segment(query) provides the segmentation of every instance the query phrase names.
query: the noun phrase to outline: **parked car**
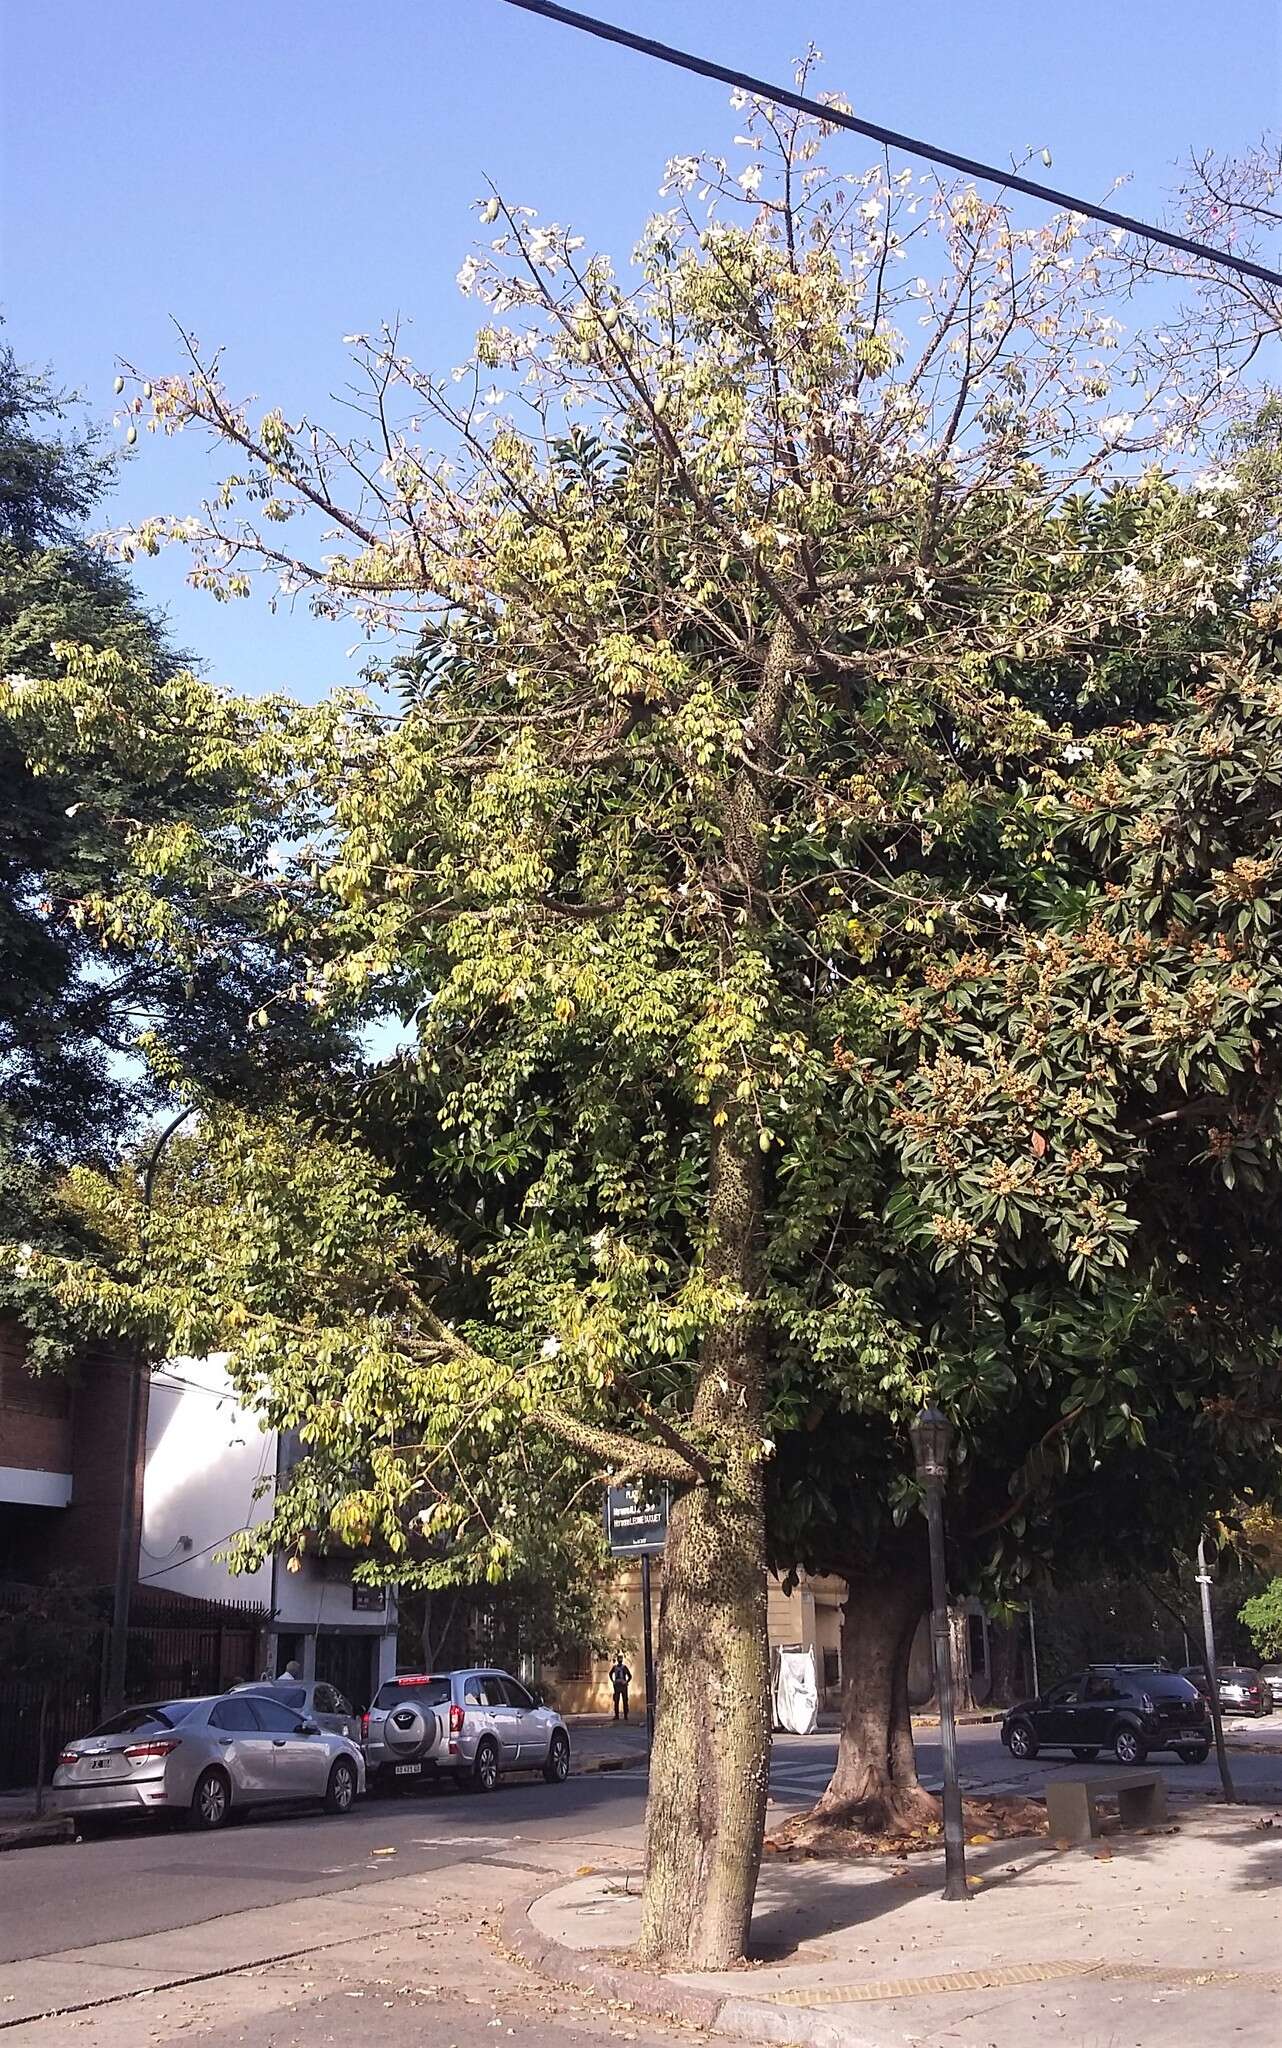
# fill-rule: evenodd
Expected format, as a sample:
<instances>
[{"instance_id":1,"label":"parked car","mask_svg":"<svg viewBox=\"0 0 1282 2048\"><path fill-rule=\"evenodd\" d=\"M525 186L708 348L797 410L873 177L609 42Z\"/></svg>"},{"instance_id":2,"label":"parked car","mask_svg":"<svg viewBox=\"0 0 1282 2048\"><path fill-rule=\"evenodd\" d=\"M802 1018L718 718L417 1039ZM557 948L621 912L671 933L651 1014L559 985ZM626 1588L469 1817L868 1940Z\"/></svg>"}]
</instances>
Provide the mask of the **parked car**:
<instances>
[{"instance_id":1,"label":"parked car","mask_svg":"<svg viewBox=\"0 0 1282 2048\"><path fill-rule=\"evenodd\" d=\"M1268 1690L1274 1708L1282 1708L1282 1664L1270 1663L1261 1667L1259 1675L1263 1686Z\"/></svg>"},{"instance_id":2,"label":"parked car","mask_svg":"<svg viewBox=\"0 0 1282 2048\"><path fill-rule=\"evenodd\" d=\"M475 1666L443 1674L405 1674L383 1684L362 1724L362 1731L369 1781L384 1784L449 1776L482 1791L493 1791L501 1774L511 1770L538 1770L552 1784L565 1782L570 1770L570 1739L565 1723L556 1711L537 1702L527 1687L506 1673Z\"/></svg>"},{"instance_id":3,"label":"parked car","mask_svg":"<svg viewBox=\"0 0 1282 2048\"><path fill-rule=\"evenodd\" d=\"M80 1821L151 1812L184 1816L189 1826L206 1831L223 1826L234 1812L259 1804L315 1800L334 1814L348 1814L365 1784L365 1760L356 1742L322 1730L278 1699L234 1692L220 1696L175 1700L129 1708L62 1749L53 1778L51 1809Z\"/></svg>"},{"instance_id":4,"label":"parked car","mask_svg":"<svg viewBox=\"0 0 1282 2048\"><path fill-rule=\"evenodd\" d=\"M1211 1726L1206 1702L1187 1678L1154 1665L1097 1665L1012 1708L1002 1720L1001 1739L1017 1759L1032 1759L1044 1748L1064 1748L1080 1761L1092 1761L1104 1747L1111 1748L1119 1763L1139 1765L1151 1751L1172 1750L1188 1765L1204 1762L1210 1751Z\"/></svg>"},{"instance_id":5,"label":"parked car","mask_svg":"<svg viewBox=\"0 0 1282 2048\"><path fill-rule=\"evenodd\" d=\"M331 1685L323 1681L309 1681L282 1678L273 1680L247 1681L230 1689L234 1693L261 1694L278 1699L295 1712L296 1718L312 1720L324 1731L347 1736L352 1741L359 1741L360 1717L346 1697Z\"/></svg>"},{"instance_id":6,"label":"parked car","mask_svg":"<svg viewBox=\"0 0 1282 2048\"><path fill-rule=\"evenodd\" d=\"M1221 1711L1259 1716L1273 1712L1272 1691L1263 1681L1260 1673L1248 1667L1220 1666L1218 1670L1218 1686ZM1210 1697L1205 1667L1197 1665L1186 1667L1184 1674L1204 1698Z\"/></svg>"}]
</instances>

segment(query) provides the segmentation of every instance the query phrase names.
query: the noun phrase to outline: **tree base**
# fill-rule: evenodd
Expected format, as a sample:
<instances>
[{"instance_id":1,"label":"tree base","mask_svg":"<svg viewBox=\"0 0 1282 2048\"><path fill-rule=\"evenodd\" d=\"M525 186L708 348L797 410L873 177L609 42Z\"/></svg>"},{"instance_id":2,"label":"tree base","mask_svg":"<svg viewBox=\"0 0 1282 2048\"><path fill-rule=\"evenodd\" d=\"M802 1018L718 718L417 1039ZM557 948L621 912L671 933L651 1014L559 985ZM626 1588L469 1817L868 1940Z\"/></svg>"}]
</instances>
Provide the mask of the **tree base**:
<instances>
[{"instance_id":1,"label":"tree base","mask_svg":"<svg viewBox=\"0 0 1282 2048\"><path fill-rule=\"evenodd\" d=\"M766 1858L789 1860L901 1857L942 1847L942 1823L938 1801L919 1788L912 1807L923 1816L915 1825L904 1825L908 1815L900 1804L895 1826L887 1826L880 1815L855 1807L844 1815L822 1804L807 1812L790 1817L768 1836L765 1846ZM1042 1803L1022 1798L966 1799L963 1806L964 1828L968 1840L978 1848L997 1840L1046 1834L1046 1813Z\"/></svg>"}]
</instances>

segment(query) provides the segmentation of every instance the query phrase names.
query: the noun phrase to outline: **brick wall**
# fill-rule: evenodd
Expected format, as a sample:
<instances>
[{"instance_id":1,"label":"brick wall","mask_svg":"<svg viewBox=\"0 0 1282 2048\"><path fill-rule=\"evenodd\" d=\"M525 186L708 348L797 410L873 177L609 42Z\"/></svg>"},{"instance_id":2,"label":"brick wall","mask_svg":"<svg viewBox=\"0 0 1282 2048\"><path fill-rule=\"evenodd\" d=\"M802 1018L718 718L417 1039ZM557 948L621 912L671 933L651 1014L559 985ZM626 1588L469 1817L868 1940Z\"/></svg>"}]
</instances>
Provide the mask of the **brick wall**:
<instances>
[{"instance_id":1,"label":"brick wall","mask_svg":"<svg viewBox=\"0 0 1282 2048\"><path fill-rule=\"evenodd\" d=\"M92 1584L109 1588L113 1582L126 1482L127 1419L130 1381L138 1369L131 1357L109 1346L89 1348L80 1359L73 1389L71 1422L73 1490L71 1504L59 1513L50 1537L50 1567L80 1573ZM141 1531L144 1460L140 1455L132 1475L134 1546L132 1572L136 1579ZM144 1375L138 1443L145 1447L148 1382Z\"/></svg>"},{"instance_id":2,"label":"brick wall","mask_svg":"<svg viewBox=\"0 0 1282 2048\"><path fill-rule=\"evenodd\" d=\"M72 1498L68 1507L37 1510L24 1521L24 1576L41 1578L52 1569L74 1572L92 1586L109 1588L113 1582L126 1484L128 1402L131 1377L137 1369L130 1356L113 1345L87 1345L70 1375L32 1377L25 1368L26 1342L19 1326L0 1321L0 1464L72 1473ZM133 1472L135 1549L133 1570L137 1575L142 1506L143 1462L141 1455ZM145 1446L147 1382L144 1377L138 1443Z\"/></svg>"},{"instance_id":3,"label":"brick wall","mask_svg":"<svg viewBox=\"0 0 1282 2048\"><path fill-rule=\"evenodd\" d=\"M71 1389L62 1375L31 1376L26 1366L26 1339L19 1325L0 1322L0 1465L32 1470L65 1472L71 1469Z\"/></svg>"}]
</instances>

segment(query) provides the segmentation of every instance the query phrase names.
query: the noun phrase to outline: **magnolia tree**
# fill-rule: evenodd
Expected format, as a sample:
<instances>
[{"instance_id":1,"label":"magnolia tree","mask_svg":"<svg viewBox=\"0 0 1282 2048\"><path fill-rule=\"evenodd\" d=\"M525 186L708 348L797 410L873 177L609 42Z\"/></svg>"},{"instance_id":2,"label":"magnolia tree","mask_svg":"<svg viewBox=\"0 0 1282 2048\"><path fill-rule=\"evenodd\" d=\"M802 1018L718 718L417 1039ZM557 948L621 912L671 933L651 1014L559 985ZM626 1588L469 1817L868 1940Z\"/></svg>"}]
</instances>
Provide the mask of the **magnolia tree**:
<instances>
[{"instance_id":1,"label":"magnolia tree","mask_svg":"<svg viewBox=\"0 0 1282 2048\"><path fill-rule=\"evenodd\" d=\"M117 1275L75 1282L107 1311L218 1344L302 1428L314 1458L277 1512L297 1537L321 1515L350 1537L467 1545L470 1570L501 1572L548 1518L530 1499L563 1460L564 1498L608 1469L672 1485L642 1945L651 1959L719 1967L743 1952L762 1839L768 1755L765 1482L780 1405L829 1388L903 1416L960 1350L966 1308L1029 1213L1049 1262L1086 1290L1128 1257L1131 1237L1091 1093L1039 1143L1038 1091L1072 1086L1036 1033L1049 965L1012 911L1012 878L1043 879L1073 806L1095 815L1123 722L1176 689L1240 584L1250 490L1214 471L1190 495L1164 475L1225 424L1225 365L1126 333L1114 287L1121 254L1072 215L1026 229L1001 204L909 174L825 170L818 128L753 103L741 162L682 160L626 274L496 193L479 207L488 241L458 274L486 310L473 359L440 379L415 367L394 332L354 341L366 424L356 439L233 399L213 358L130 392L129 416L159 432L208 427L235 469L199 518L149 521L123 540L127 552L186 542L199 584L242 595L260 570L279 593L415 638L399 702L336 702L298 731L330 830L281 851L273 930L298 963L294 986L258 1013L268 1032L290 1000L335 1017L398 1013L415 1042L384 1080L375 1122L415 1129L400 1142L283 1133L270 1159L253 1121L209 1119L211 1205L141 1220L102 1182L80 1192L124 1247ZM870 1123L905 1181L892 1232L908 1255L955 1276L946 1344L903 1333L871 1273ZM150 836L110 911L139 947L204 944L169 928L149 868L219 900L233 884L216 838ZM1028 1072L964 1006L1003 981L1035 1015ZM1058 1141L1074 1115L1087 1120L1071 1166ZM940 977L906 1012L904 980Z\"/></svg>"}]
</instances>

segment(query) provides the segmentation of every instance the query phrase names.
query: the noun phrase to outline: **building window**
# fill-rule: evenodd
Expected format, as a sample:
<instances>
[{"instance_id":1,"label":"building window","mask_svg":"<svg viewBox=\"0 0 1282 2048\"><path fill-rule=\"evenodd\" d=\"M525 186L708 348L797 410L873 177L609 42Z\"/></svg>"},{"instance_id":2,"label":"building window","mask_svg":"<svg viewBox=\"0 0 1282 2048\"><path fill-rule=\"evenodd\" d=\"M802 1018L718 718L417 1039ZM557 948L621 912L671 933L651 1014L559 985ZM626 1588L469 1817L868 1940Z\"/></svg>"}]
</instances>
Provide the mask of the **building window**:
<instances>
[{"instance_id":1,"label":"building window","mask_svg":"<svg viewBox=\"0 0 1282 2048\"><path fill-rule=\"evenodd\" d=\"M568 1682L584 1682L592 1677L592 1664L590 1648L587 1644L579 1644L565 1650L559 1660L559 1668L562 1678Z\"/></svg>"},{"instance_id":2,"label":"building window","mask_svg":"<svg viewBox=\"0 0 1282 2048\"><path fill-rule=\"evenodd\" d=\"M840 1686L840 1660L839 1651L835 1648L823 1648L823 1683L825 1691L836 1691Z\"/></svg>"},{"instance_id":3,"label":"building window","mask_svg":"<svg viewBox=\"0 0 1282 2048\"><path fill-rule=\"evenodd\" d=\"M988 1672L988 1647L985 1617L980 1613L972 1613L967 1615L969 1664L972 1675L981 1676Z\"/></svg>"}]
</instances>

